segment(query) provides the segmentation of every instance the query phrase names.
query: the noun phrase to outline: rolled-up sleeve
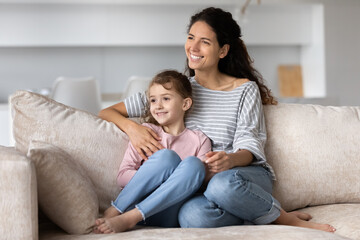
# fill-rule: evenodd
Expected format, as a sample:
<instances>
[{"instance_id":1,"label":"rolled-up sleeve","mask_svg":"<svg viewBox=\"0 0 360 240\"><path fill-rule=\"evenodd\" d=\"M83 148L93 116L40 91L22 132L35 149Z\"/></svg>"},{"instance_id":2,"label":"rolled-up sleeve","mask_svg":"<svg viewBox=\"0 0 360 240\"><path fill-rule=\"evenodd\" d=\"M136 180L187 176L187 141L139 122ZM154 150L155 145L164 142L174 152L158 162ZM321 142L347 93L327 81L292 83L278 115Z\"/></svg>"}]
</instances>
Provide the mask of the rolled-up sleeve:
<instances>
[{"instance_id":1,"label":"rolled-up sleeve","mask_svg":"<svg viewBox=\"0 0 360 240\"><path fill-rule=\"evenodd\" d=\"M264 150L266 139L266 131L263 107L259 90L257 85L249 85L249 86L244 93L243 100L240 105L239 108L237 126L235 134L233 146L234 151L237 151L241 149L245 149L251 152L255 157L253 164L261 164L266 162Z\"/></svg>"}]
</instances>

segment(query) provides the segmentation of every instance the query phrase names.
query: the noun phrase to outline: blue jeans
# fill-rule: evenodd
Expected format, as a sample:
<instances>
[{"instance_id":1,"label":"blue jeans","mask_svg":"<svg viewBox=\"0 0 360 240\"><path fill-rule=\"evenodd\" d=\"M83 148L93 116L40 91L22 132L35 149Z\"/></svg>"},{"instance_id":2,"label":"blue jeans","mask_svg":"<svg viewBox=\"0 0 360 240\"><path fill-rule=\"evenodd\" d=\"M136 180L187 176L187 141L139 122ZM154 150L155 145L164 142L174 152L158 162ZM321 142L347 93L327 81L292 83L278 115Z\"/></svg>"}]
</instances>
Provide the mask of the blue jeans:
<instances>
[{"instance_id":1,"label":"blue jeans","mask_svg":"<svg viewBox=\"0 0 360 240\"><path fill-rule=\"evenodd\" d=\"M163 149L156 152L141 166L133 177L120 193L117 198L112 204L119 212L123 213L136 207L142 214L145 225L165 227L175 227L179 226L178 219L178 212L183 203L199 189L205 177L205 169L204 165L198 158L191 156L183 160L172 150Z\"/></svg>"},{"instance_id":2,"label":"blue jeans","mask_svg":"<svg viewBox=\"0 0 360 240\"><path fill-rule=\"evenodd\" d=\"M184 203L179 212L179 222L182 227L219 227L232 225L255 224L267 224L272 222L280 216L280 205L278 201L272 197L272 179L271 174L267 170L260 166L249 166L245 167L237 167L217 174L210 180L206 190L203 194L194 197Z\"/></svg>"}]
</instances>

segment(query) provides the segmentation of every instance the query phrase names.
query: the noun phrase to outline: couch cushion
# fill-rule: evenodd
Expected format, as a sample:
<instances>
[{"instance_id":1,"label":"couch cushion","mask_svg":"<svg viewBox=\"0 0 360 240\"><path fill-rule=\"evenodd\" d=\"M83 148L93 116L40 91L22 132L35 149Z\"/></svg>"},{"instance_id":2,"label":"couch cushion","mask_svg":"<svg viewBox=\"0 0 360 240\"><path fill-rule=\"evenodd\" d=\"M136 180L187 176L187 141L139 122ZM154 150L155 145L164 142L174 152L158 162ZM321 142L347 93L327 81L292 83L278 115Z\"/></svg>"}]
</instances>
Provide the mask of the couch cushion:
<instances>
[{"instance_id":1,"label":"couch cushion","mask_svg":"<svg viewBox=\"0 0 360 240\"><path fill-rule=\"evenodd\" d=\"M360 197L360 133L360 107L329 107L314 105L292 104L280 104L276 106L265 106L265 114L268 136L266 147L266 155L269 162L273 167L278 177L274 187L274 195L280 202L285 210L290 210L304 207L310 205L316 205L336 203L360 203Z\"/></svg>"},{"instance_id":2,"label":"couch cushion","mask_svg":"<svg viewBox=\"0 0 360 240\"><path fill-rule=\"evenodd\" d=\"M36 185L36 177L34 164L23 154L11 147L6 147L0 146L0 217L0 239L29 239L33 240L38 239L38 209Z\"/></svg>"},{"instance_id":3,"label":"couch cushion","mask_svg":"<svg viewBox=\"0 0 360 240\"><path fill-rule=\"evenodd\" d=\"M308 213L314 217L311 221L322 223L327 223L333 226L337 229L335 234L341 235L347 237L351 239L360 239L360 204L333 204L327 205L313 207L309 207L301 210L302 211Z\"/></svg>"},{"instance_id":4,"label":"couch cushion","mask_svg":"<svg viewBox=\"0 0 360 240\"><path fill-rule=\"evenodd\" d=\"M74 234L82 234L91 232L96 219L98 215L99 208L98 199L93 186L90 180L78 164L74 162L69 154L57 147L50 144L36 141L31 141L27 156L35 163L38 191L38 199L41 210L55 223L67 232Z\"/></svg>"},{"instance_id":5,"label":"couch cushion","mask_svg":"<svg viewBox=\"0 0 360 240\"><path fill-rule=\"evenodd\" d=\"M48 225L40 231L40 239L53 240L116 240L120 239L133 240L145 239L150 240L166 240L173 239L196 240L202 239L211 240L236 240L241 239L248 240L350 240L350 239L337 234L306 228L279 225L235 226L212 228L149 228L147 227L125 232L113 234L104 234L72 235L68 235L62 232L54 226Z\"/></svg>"},{"instance_id":6,"label":"couch cushion","mask_svg":"<svg viewBox=\"0 0 360 240\"><path fill-rule=\"evenodd\" d=\"M128 140L127 135L117 128L115 125L87 112L75 109L64 105L38 94L25 91L18 91L10 97L11 108L11 112L13 120L13 130L15 142L15 147L21 152L26 154L31 140L36 140L48 143L58 147L67 152L84 170L94 184L95 190L99 198L100 209L104 210L109 206L111 201L117 196L120 190L116 183L116 179L118 168L128 144Z\"/></svg>"}]
</instances>

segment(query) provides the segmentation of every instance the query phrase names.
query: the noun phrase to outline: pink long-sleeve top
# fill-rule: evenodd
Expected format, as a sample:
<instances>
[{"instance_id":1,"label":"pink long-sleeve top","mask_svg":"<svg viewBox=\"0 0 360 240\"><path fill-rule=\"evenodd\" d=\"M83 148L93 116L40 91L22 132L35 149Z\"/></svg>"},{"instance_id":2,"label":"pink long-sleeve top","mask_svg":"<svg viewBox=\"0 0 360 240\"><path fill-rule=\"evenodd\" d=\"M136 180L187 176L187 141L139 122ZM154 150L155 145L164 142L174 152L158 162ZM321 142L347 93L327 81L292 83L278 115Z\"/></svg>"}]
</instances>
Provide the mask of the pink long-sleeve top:
<instances>
[{"instance_id":1,"label":"pink long-sleeve top","mask_svg":"<svg viewBox=\"0 0 360 240\"><path fill-rule=\"evenodd\" d=\"M186 128L183 132L176 136L167 133L159 126L153 124L145 123L143 125L152 129L156 132L161 139L160 143L166 148L175 151L179 155L182 160L190 156L195 156L202 160L205 158L205 154L211 150L211 143L209 139L205 134L200 131L192 130ZM123 188L130 180L141 166L143 160L131 143L130 141L119 169L117 179L117 184Z\"/></svg>"}]
</instances>

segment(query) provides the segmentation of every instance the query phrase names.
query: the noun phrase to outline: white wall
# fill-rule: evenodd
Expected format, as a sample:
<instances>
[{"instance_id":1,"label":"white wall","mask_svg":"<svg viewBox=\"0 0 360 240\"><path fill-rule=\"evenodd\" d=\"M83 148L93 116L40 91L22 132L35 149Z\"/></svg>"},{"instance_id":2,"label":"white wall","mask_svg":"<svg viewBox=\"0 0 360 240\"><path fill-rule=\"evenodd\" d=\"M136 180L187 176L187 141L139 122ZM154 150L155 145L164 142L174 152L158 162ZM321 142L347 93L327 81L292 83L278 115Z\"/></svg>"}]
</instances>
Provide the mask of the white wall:
<instances>
[{"instance_id":1,"label":"white wall","mask_svg":"<svg viewBox=\"0 0 360 240\"><path fill-rule=\"evenodd\" d=\"M340 105L360 105L360 29L359 25L360 21L360 1L356 0L327 0L325 6L325 42L326 64L327 94L331 97L338 99Z\"/></svg>"},{"instance_id":2,"label":"white wall","mask_svg":"<svg viewBox=\"0 0 360 240\"><path fill-rule=\"evenodd\" d=\"M127 4L6 4L0 2L0 30L3 34L0 37L0 63L0 102L6 101L8 95L18 89L30 89L49 88L56 77L63 75L72 77L93 75L98 79L103 93L123 92L126 80L132 75L151 76L162 69L167 68L184 69L185 57L183 46L186 36L186 26L190 15L207 5L185 4L164 4L143 6ZM250 6L247 12L246 21L241 23L245 42L249 47L256 66L262 73L275 94L278 92L276 68L278 64L299 64L302 49L298 46L311 45L312 34L310 23L312 5L296 5L276 6L263 4L259 6ZM220 6L234 13L235 18L239 18L239 3ZM322 96L325 90L320 88L318 96Z\"/></svg>"},{"instance_id":3,"label":"white wall","mask_svg":"<svg viewBox=\"0 0 360 240\"><path fill-rule=\"evenodd\" d=\"M144 75L153 75L156 71L166 68L175 68L181 71L184 65L184 54L180 42L174 45L168 44L162 47L154 45L150 46L128 45L98 46L89 44L84 47L68 46L60 45L56 46L38 47L34 44L29 46L21 46L9 47L14 42L9 34L3 34L5 30L13 34L15 30L8 27L20 20L19 18L13 18L13 22L6 21L6 17L10 13L9 9L17 9L19 5L12 5L7 1L1 0L0 5L0 27L2 34L0 34L0 79L0 102L7 101L7 95L18 89L51 87L53 80L60 75L83 76L93 75L99 78L103 92L122 91L124 82L131 74ZM271 0L262 2L262 7L272 3L279 4L324 4L324 34L325 50L323 55L325 60L324 75L326 80L320 90L324 92L326 96L337 100L338 105L359 105L360 99L358 92L360 85L359 77L360 49L360 31L357 25L360 21L360 1L356 0ZM263 74L268 81L268 85L277 93L277 74L274 67L278 64L291 63L302 63L302 48L298 45L267 46L263 44L249 45L249 50L255 61L255 65ZM184 6L178 6L175 16L180 12L184 12L186 16L190 15L189 8L186 4L190 4L196 0L186 2ZM183 27L179 27L183 23L177 22L177 29L167 29L183 34L186 28L187 16ZM36 40L40 41L42 36L28 28L28 34L34 34ZM202 8L201 4L195 4L191 9ZM316 85L311 87L309 91L318 91ZM155 5L154 9L161 9L162 5ZM95 21L93 23L94 29L98 29ZM99 17L99 12L95 14L95 19ZM27 26L35 23L33 19ZM246 26L242 27L246 34ZM277 31L269 32L275 35ZM91 7L98 7L100 6L96 4ZM156 21L162 21L158 17ZM17 2L27 2L18 0ZM48 23L50 27L52 23Z\"/></svg>"}]
</instances>

